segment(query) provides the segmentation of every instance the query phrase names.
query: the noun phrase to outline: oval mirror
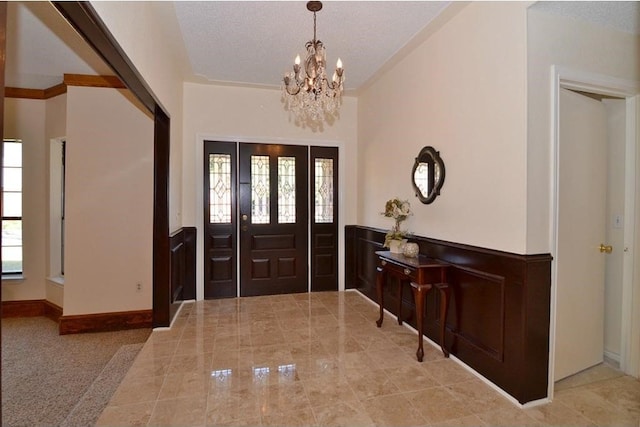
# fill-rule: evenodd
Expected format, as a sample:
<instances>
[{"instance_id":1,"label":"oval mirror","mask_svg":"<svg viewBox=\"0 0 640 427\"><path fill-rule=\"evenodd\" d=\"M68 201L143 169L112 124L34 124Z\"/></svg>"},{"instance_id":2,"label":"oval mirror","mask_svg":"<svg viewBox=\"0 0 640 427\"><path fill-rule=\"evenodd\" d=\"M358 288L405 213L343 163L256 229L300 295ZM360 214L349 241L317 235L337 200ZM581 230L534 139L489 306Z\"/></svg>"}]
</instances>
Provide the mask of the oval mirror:
<instances>
[{"instance_id":1,"label":"oval mirror","mask_svg":"<svg viewBox=\"0 0 640 427\"><path fill-rule=\"evenodd\" d=\"M416 195L423 204L431 204L439 194L444 182L445 176L445 169L444 164L438 152L432 146L427 146L422 149L417 157L416 156L411 176L413 187Z\"/></svg>"}]
</instances>

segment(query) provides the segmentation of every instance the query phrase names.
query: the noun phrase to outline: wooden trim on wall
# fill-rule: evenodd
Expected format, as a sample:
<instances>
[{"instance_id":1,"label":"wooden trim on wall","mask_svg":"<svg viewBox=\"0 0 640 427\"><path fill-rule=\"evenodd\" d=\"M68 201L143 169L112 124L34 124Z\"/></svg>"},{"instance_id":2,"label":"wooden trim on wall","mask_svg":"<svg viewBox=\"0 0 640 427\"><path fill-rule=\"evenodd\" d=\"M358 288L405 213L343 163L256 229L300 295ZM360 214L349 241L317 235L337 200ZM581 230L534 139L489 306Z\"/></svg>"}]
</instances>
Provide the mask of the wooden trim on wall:
<instances>
[{"instance_id":1,"label":"wooden trim on wall","mask_svg":"<svg viewBox=\"0 0 640 427\"><path fill-rule=\"evenodd\" d=\"M145 328L152 328L152 310L139 310L137 311L117 312L93 314L62 316L60 319L60 327L59 331L61 335L92 332L101 332Z\"/></svg>"},{"instance_id":2,"label":"wooden trim on wall","mask_svg":"<svg viewBox=\"0 0 640 427\"><path fill-rule=\"evenodd\" d=\"M173 315L177 312L177 308L172 304L171 287L171 258L168 209L163 209L159 207L168 207L169 199L170 130L170 118L158 107L154 114L154 206L153 229L153 306L154 312L153 327L166 327L170 325Z\"/></svg>"},{"instance_id":3,"label":"wooden trim on wall","mask_svg":"<svg viewBox=\"0 0 640 427\"><path fill-rule=\"evenodd\" d=\"M10 98L33 99L44 99L45 93L44 95L44 90L40 89L32 89L9 87L5 87L4 94L5 98Z\"/></svg>"},{"instance_id":4,"label":"wooden trim on wall","mask_svg":"<svg viewBox=\"0 0 640 427\"><path fill-rule=\"evenodd\" d=\"M170 235L171 267L171 290L170 294L171 298L172 311L177 310L183 300L196 300L196 227L183 227L176 231Z\"/></svg>"},{"instance_id":5,"label":"wooden trim on wall","mask_svg":"<svg viewBox=\"0 0 640 427\"><path fill-rule=\"evenodd\" d=\"M22 300L18 301L2 301L2 318L29 317L33 317L44 316L49 318L57 323L62 315L62 308L51 302L46 300Z\"/></svg>"},{"instance_id":6,"label":"wooden trim on wall","mask_svg":"<svg viewBox=\"0 0 640 427\"><path fill-rule=\"evenodd\" d=\"M413 235L411 240L419 244L420 253L452 264L447 279L452 293L446 323L445 344L451 353L523 404L546 397L548 389L549 339L552 258L550 254L522 255ZM374 252L381 250L386 230L357 226L345 226L345 233L345 278L346 288L357 290L376 302L376 267L379 261ZM432 292L427 295L424 334L439 343L439 295ZM399 303L395 286L386 286L384 292L385 309L397 314ZM406 289L401 303L406 314L416 310L410 289ZM415 315L406 322L415 327Z\"/></svg>"},{"instance_id":7,"label":"wooden trim on wall","mask_svg":"<svg viewBox=\"0 0 640 427\"><path fill-rule=\"evenodd\" d=\"M61 95L67 92L67 85L63 83L59 84L51 87L44 90L44 99L49 99L59 95Z\"/></svg>"},{"instance_id":8,"label":"wooden trim on wall","mask_svg":"<svg viewBox=\"0 0 640 427\"><path fill-rule=\"evenodd\" d=\"M36 89L9 87L5 87L4 93L7 98L34 99L45 100L66 93L68 86L91 87L122 89L126 89L126 87L118 77L114 76L89 75L77 74L64 74L63 82L45 89Z\"/></svg>"},{"instance_id":9,"label":"wooden trim on wall","mask_svg":"<svg viewBox=\"0 0 640 427\"><path fill-rule=\"evenodd\" d=\"M118 77L114 76L99 76L93 75L71 74L64 74L64 78L63 83L68 86L95 87L125 89L126 87Z\"/></svg>"}]
</instances>

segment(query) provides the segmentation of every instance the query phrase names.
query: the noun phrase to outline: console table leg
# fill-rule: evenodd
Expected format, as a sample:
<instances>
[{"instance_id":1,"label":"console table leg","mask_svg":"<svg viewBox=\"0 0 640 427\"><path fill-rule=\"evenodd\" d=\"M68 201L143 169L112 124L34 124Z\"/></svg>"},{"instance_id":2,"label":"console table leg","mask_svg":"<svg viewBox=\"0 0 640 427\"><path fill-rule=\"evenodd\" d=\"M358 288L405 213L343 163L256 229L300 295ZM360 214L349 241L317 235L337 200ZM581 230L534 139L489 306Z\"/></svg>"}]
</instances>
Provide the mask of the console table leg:
<instances>
[{"instance_id":1,"label":"console table leg","mask_svg":"<svg viewBox=\"0 0 640 427\"><path fill-rule=\"evenodd\" d=\"M383 322L384 315L383 292L383 285L385 278L385 270L381 267L377 267L376 286L376 290L378 299L379 307L379 319L376 321L377 327L381 327Z\"/></svg>"},{"instance_id":2,"label":"console table leg","mask_svg":"<svg viewBox=\"0 0 640 427\"><path fill-rule=\"evenodd\" d=\"M448 308L449 292L450 292L449 287L447 283L442 283L434 285L439 289L440 293L440 345L444 355L447 359L449 357L449 353L445 346L445 340L446 320Z\"/></svg>"},{"instance_id":3,"label":"console table leg","mask_svg":"<svg viewBox=\"0 0 640 427\"><path fill-rule=\"evenodd\" d=\"M417 360L422 363L424 354L423 345L423 326L424 304L426 293L423 286L417 284L412 282L411 285L413 290L415 302L416 310L416 320L418 332L418 348L416 354Z\"/></svg>"}]
</instances>

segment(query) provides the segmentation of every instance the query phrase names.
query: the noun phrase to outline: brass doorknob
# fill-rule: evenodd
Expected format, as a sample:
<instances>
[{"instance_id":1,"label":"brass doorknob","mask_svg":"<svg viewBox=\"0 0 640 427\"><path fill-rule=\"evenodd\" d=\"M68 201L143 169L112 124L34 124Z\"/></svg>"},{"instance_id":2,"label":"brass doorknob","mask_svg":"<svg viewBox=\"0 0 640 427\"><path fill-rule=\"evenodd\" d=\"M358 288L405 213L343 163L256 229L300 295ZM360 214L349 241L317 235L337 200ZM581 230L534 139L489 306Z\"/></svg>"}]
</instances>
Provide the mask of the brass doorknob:
<instances>
[{"instance_id":1,"label":"brass doorknob","mask_svg":"<svg viewBox=\"0 0 640 427\"><path fill-rule=\"evenodd\" d=\"M612 253L613 247L610 245L605 245L601 243L599 249L601 253Z\"/></svg>"}]
</instances>

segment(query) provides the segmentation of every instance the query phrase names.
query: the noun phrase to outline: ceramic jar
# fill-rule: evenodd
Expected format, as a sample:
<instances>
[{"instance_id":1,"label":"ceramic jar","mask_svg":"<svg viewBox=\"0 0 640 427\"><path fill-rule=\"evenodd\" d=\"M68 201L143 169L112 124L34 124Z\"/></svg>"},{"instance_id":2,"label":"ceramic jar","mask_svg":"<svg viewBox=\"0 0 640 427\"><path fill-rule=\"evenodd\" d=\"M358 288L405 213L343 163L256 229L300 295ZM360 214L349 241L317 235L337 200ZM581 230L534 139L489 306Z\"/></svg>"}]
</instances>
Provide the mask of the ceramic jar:
<instances>
[{"instance_id":1,"label":"ceramic jar","mask_svg":"<svg viewBox=\"0 0 640 427\"><path fill-rule=\"evenodd\" d=\"M418 256L419 252L419 246L417 243L409 242L411 243L406 243L403 248L403 254L405 257L414 258Z\"/></svg>"}]
</instances>

